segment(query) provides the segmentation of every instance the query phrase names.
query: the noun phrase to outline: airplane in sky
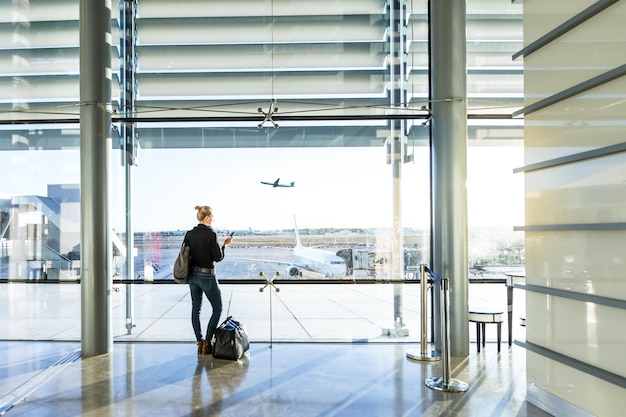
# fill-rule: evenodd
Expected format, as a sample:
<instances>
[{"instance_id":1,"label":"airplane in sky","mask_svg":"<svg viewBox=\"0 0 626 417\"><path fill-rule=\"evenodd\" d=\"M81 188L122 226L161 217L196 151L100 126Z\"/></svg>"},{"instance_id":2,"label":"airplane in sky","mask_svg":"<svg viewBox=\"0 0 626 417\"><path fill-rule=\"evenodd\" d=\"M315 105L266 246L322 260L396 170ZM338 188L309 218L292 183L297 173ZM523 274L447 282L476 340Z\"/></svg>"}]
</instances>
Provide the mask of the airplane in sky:
<instances>
[{"instance_id":1,"label":"airplane in sky","mask_svg":"<svg viewBox=\"0 0 626 417\"><path fill-rule=\"evenodd\" d=\"M273 188L280 187L284 187L288 188L293 187L295 186L295 182L293 182L293 181L288 184L283 184L279 183L280 178L277 179L277 180L273 182L269 182L261 181L261 184L267 185L271 185Z\"/></svg>"}]
</instances>

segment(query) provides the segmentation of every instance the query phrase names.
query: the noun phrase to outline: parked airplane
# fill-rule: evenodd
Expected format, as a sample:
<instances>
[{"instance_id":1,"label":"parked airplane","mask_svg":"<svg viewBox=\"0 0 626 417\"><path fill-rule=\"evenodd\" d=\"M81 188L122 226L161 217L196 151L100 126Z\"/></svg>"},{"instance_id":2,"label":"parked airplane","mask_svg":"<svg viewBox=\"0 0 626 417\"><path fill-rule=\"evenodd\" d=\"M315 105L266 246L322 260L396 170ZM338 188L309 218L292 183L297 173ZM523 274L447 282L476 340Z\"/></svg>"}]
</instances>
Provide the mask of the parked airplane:
<instances>
[{"instance_id":1,"label":"parked airplane","mask_svg":"<svg viewBox=\"0 0 626 417\"><path fill-rule=\"evenodd\" d=\"M296 186L295 185L295 182L292 181L291 183L287 184L283 184L279 183L280 178L277 179L277 180L273 182L269 182L261 181L261 184L267 185L271 185L273 188L280 187L287 187L287 188Z\"/></svg>"},{"instance_id":2,"label":"parked airplane","mask_svg":"<svg viewBox=\"0 0 626 417\"><path fill-rule=\"evenodd\" d=\"M249 227L248 232L249 235L268 236L272 236L279 235L283 234L283 231L278 229L270 230L256 230Z\"/></svg>"},{"instance_id":3,"label":"parked airplane","mask_svg":"<svg viewBox=\"0 0 626 417\"><path fill-rule=\"evenodd\" d=\"M300 237L296 222L294 217L296 245L293 250L295 259L295 263L288 266L287 271L290 276L302 276L302 269L306 269L323 274L327 277L334 278L340 278L346 276L347 268L345 260L334 253L320 249L303 246Z\"/></svg>"},{"instance_id":4,"label":"parked airplane","mask_svg":"<svg viewBox=\"0 0 626 417\"><path fill-rule=\"evenodd\" d=\"M333 252L311 247L306 247L302 244L297 226L294 218L296 246L292 250L294 257L294 262L266 259L237 258L246 261L269 263L285 266L287 274L291 277L302 277L304 269L324 276L330 278L341 278L345 276L347 272L347 268L345 260ZM232 257L229 259L238 259Z\"/></svg>"}]
</instances>

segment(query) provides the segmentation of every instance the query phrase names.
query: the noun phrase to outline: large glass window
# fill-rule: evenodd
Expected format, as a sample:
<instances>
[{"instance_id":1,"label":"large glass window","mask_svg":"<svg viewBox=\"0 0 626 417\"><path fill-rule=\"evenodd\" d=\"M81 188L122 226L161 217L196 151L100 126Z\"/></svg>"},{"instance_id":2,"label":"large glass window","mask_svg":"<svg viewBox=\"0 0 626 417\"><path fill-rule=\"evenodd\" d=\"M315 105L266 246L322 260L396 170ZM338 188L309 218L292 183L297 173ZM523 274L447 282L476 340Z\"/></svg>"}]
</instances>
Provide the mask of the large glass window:
<instances>
[{"instance_id":1,"label":"large glass window","mask_svg":"<svg viewBox=\"0 0 626 417\"><path fill-rule=\"evenodd\" d=\"M187 0L175 3L141 0L133 10L131 2L113 2L112 22L113 114L109 209L113 234L114 280L159 283L171 283L171 266L185 231L196 224L194 206L207 204L215 208L215 226L222 235L235 231L235 243L219 270L222 281L258 281L260 272L281 274L281 278L309 282L320 280L414 283L419 263L430 261L430 186L428 105L428 20L426 0L397 1L367 0L302 2L290 0L261 0L226 3ZM78 0L35 0L0 5L0 121L0 214L0 279L14 282L62 281L77 282L80 278L80 210ZM522 123L508 116L521 107L522 67L510 57L521 48L521 5L493 0L468 1L468 193L470 236L470 269L480 265L480 278L524 265L522 239L511 230L523 221L523 186L512 170L522 164ZM297 230L302 244L324 254L328 265L308 265L294 254ZM407 318L417 306L397 303L399 291L396 287L382 303L405 309ZM392 164L399 164L399 178L393 175ZM272 187L274 181L294 187ZM341 273L332 272L343 261Z\"/></svg>"}]
</instances>

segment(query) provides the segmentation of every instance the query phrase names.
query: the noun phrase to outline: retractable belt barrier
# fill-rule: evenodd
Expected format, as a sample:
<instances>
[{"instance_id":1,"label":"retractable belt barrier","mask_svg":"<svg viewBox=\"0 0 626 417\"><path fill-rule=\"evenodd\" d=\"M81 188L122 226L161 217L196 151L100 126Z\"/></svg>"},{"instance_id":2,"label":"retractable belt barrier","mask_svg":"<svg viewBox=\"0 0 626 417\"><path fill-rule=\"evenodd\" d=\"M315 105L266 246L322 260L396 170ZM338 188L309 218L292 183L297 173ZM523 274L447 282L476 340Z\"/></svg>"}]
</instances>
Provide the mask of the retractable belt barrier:
<instances>
[{"instance_id":1,"label":"retractable belt barrier","mask_svg":"<svg viewBox=\"0 0 626 417\"><path fill-rule=\"evenodd\" d=\"M420 288L421 292L420 301L421 336L420 347L420 351L410 350L406 353L407 358L419 361L437 361L441 359L437 352L433 349L430 354L428 351L427 332L428 334L427 315L427 294L429 283L426 274L426 265L420 263Z\"/></svg>"},{"instance_id":2,"label":"retractable belt barrier","mask_svg":"<svg viewBox=\"0 0 626 417\"><path fill-rule=\"evenodd\" d=\"M451 378L450 373L450 355L449 346L450 342L449 327L449 280L439 275L426 266L424 266L424 270L436 281L440 281L441 300L440 307L442 343L442 377L428 378L425 381L425 385L434 390L449 392L463 392L467 391L469 387L467 383Z\"/></svg>"}]
</instances>

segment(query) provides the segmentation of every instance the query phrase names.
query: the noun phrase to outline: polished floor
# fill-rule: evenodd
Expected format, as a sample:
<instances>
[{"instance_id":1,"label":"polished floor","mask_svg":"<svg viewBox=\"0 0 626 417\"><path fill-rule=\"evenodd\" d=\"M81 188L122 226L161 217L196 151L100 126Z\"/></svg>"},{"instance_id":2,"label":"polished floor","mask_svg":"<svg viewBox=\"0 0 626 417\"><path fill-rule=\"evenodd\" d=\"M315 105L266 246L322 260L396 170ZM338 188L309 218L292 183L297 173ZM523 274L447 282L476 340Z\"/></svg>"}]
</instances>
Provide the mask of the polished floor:
<instances>
[{"instance_id":1,"label":"polished floor","mask_svg":"<svg viewBox=\"0 0 626 417\"><path fill-rule=\"evenodd\" d=\"M525 351L521 347L503 342L501 353L497 353L495 328L487 328L487 346L477 353L474 326L468 322L471 343L469 357L451 357L450 378L468 383L469 389L462 393L440 392L425 386L425 379L444 377L441 361L423 362L407 359L407 352L419 353L419 285L282 285L279 293L253 285L222 285L225 308L247 325L252 342L249 357L235 363L197 354L189 320L190 304L186 285L147 285L115 286L111 295L114 352L96 357L81 357L81 301L79 284L6 284L0 285L0 401L0 415L37 417L112 416L222 416L226 417L389 416L490 416L547 417L546 413L526 401ZM506 289L504 285L470 285L470 303L506 308ZM399 289L401 289L404 330L394 335L394 323ZM128 299L132 299L132 332L127 332ZM524 339L524 328L515 323L514 339ZM523 294L516 294L515 317L523 303ZM507 328L503 326L503 341L507 341ZM203 312L203 324L210 312Z\"/></svg>"},{"instance_id":2,"label":"polished floor","mask_svg":"<svg viewBox=\"0 0 626 417\"><path fill-rule=\"evenodd\" d=\"M474 348L467 358L451 358L449 382L462 381L470 386L466 392L456 393L433 390L424 384L427 378L443 376L442 362L424 362L407 359L406 353L415 349L415 344L396 343L252 343L249 357L236 361L216 359L209 355L198 355L194 343L116 342L112 353L89 358L80 358L78 343L65 342L0 341L0 407L15 404L5 412L9 417L72 416L222 416L226 417L259 416L377 416L496 416L541 417L549 415L526 401L525 354L520 347L505 348L498 354L495 343L490 343L478 354Z\"/></svg>"}]
</instances>

